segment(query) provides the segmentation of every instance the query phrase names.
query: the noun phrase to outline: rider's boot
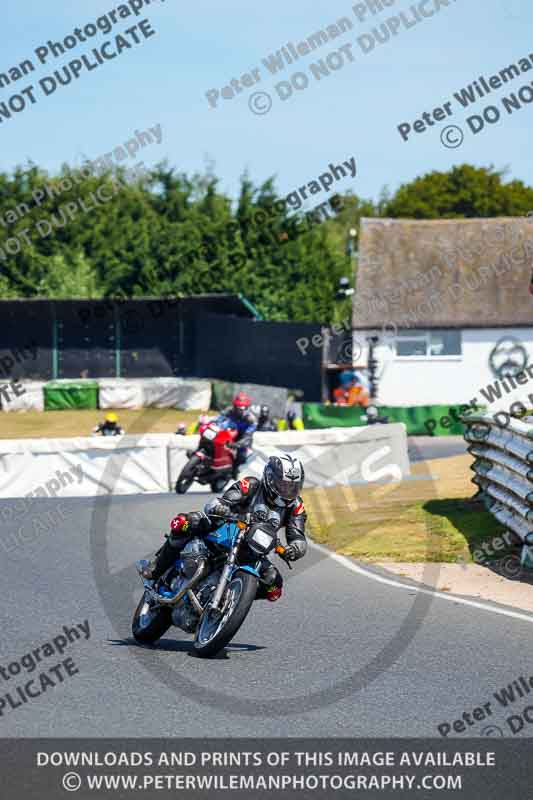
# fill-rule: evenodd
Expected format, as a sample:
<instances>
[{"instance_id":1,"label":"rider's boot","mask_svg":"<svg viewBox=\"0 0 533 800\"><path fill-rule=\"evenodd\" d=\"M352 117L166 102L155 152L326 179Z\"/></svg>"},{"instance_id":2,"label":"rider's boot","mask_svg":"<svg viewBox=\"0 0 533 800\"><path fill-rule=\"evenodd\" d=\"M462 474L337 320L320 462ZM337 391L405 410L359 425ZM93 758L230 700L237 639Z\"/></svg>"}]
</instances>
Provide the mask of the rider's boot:
<instances>
[{"instance_id":1,"label":"rider's boot","mask_svg":"<svg viewBox=\"0 0 533 800\"><path fill-rule=\"evenodd\" d=\"M142 577L148 580L156 580L162 576L174 563L177 559L179 555L179 550L170 543L170 536L155 555L154 559L150 561L143 561L139 562L139 571Z\"/></svg>"},{"instance_id":2,"label":"rider's boot","mask_svg":"<svg viewBox=\"0 0 533 800\"><path fill-rule=\"evenodd\" d=\"M275 602L281 598L283 591L281 586L272 585L266 589L266 599L271 602Z\"/></svg>"},{"instance_id":3,"label":"rider's boot","mask_svg":"<svg viewBox=\"0 0 533 800\"><path fill-rule=\"evenodd\" d=\"M272 563L266 559L260 571L261 577L264 582L260 587L258 593L258 598L264 598L271 602L275 602L281 598L283 591L283 579L279 571Z\"/></svg>"},{"instance_id":4,"label":"rider's boot","mask_svg":"<svg viewBox=\"0 0 533 800\"><path fill-rule=\"evenodd\" d=\"M239 473L240 469L246 462L246 456L245 451L238 450L236 454L233 464L232 470L232 474L233 480L237 480Z\"/></svg>"},{"instance_id":5,"label":"rider's boot","mask_svg":"<svg viewBox=\"0 0 533 800\"><path fill-rule=\"evenodd\" d=\"M163 545L155 554L155 558L151 562L143 561L139 562L138 568L142 577L148 580L156 580L162 576L175 562L179 557L181 551L190 538L189 532L184 533L190 529L186 515L179 515L171 521L171 532L167 537Z\"/></svg>"}]
</instances>

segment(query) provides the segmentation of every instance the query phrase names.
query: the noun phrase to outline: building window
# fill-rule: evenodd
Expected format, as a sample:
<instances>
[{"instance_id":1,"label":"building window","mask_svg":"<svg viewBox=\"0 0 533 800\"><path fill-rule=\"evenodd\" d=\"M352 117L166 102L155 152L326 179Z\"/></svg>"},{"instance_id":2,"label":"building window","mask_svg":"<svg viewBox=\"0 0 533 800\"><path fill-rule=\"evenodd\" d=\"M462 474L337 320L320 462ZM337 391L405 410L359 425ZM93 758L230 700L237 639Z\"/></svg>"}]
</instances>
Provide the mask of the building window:
<instances>
[{"instance_id":1,"label":"building window","mask_svg":"<svg viewBox=\"0 0 533 800\"><path fill-rule=\"evenodd\" d=\"M462 356L461 332L457 330L405 331L399 331L395 339L395 353L397 357L412 357L435 358L448 356Z\"/></svg>"}]
</instances>

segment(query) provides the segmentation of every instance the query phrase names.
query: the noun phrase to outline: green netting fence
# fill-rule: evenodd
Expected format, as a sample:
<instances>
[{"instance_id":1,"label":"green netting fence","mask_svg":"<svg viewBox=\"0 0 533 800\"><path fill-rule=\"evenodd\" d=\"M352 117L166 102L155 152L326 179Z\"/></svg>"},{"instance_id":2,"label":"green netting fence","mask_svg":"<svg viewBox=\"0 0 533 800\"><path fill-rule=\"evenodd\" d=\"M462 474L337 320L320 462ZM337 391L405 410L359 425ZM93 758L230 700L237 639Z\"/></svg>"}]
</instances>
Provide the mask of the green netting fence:
<instances>
[{"instance_id":1,"label":"green netting fence","mask_svg":"<svg viewBox=\"0 0 533 800\"><path fill-rule=\"evenodd\" d=\"M88 409L98 409L98 383L95 381L83 380L85 381L55 381L47 383L44 388L44 406L45 410Z\"/></svg>"},{"instance_id":2,"label":"green netting fence","mask_svg":"<svg viewBox=\"0 0 533 800\"><path fill-rule=\"evenodd\" d=\"M437 405L402 407L376 406L380 416L388 417L389 422L400 422L405 423L408 435L432 435L436 436L457 435L462 435L465 427L458 417L470 407L466 405ZM366 425L365 408L328 405L313 403L303 403L303 415L305 427L311 429L334 427L349 427Z\"/></svg>"}]
</instances>

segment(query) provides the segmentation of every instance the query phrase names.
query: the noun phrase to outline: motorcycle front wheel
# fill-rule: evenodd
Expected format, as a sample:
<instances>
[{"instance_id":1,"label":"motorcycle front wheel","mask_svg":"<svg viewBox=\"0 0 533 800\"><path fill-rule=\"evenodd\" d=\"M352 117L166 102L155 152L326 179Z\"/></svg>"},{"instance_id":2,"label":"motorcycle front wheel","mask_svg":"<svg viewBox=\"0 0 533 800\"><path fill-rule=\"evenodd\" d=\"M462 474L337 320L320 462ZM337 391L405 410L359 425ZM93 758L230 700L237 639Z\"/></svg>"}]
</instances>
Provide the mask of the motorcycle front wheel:
<instances>
[{"instance_id":1,"label":"motorcycle front wheel","mask_svg":"<svg viewBox=\"0 0 533 800\"><path fill-rule=\"evenodd\" d=\"M198 468L202 461L194 454L183 468L176 482L175 488L176 494L185 494L191 486L195 479Z\"/></svg>"},{"instance_id":2,"label":"motorcycle front wheel","mask_svg":"<svg viewBox=\"0 0 533 800\"><path fill-rule=\"evenodd\" d=\"M238 571L229 582L220 612L214 613L209 607L204 611L196 632L194 647L196 653L201 657L213 657L229 643L243 623L256 596L258 584L258 579L249 572Z\"/></svg>"},{"instance_id":3,"label":"motorcycle front wheel","mask_svg":"<svg viewBox=\"0 0 533 800\"><path fill-rule=\"evenodd\" d=\"M132 633L136 641L141 644L152 644L160 638L168 629L172 625L171 610L168 608L154 608L145 591L137 607L133 618L132 627Z\"/></svg>"}]
</instances>

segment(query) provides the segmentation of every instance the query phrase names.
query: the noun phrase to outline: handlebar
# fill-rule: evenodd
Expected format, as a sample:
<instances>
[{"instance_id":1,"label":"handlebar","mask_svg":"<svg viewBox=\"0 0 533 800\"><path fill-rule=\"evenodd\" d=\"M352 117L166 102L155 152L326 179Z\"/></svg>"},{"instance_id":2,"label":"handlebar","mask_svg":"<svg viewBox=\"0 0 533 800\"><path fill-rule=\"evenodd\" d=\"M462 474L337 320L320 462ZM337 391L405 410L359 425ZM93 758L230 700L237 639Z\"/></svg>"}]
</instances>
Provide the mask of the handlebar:
<instances>
[{"instance_id":1,"label":"handlebar","mask_svg":"<svg viewBox=\"0 0 533 800\"><path fill-rule=\"evenodd\" d=\"M283 545L279 544L275 547L275 553L286 563L290 570L291 569L293 568L291 562L285 557L285 553L286 549Z\"/></svg>"},{"instance_id":2,"label":"handlebar","mask_svg":"<svg viewBox=\"0 0 533 800\"><path fill-rule=\"evenodd\" d=\"M246 526L250 524L252 515L251 515L250 511L244 515L238 516L232 516L210 513L209 516L217 517L223 520L227 523L234 523L236 524L241 523Z\"/></svg>"}]
</instances>

